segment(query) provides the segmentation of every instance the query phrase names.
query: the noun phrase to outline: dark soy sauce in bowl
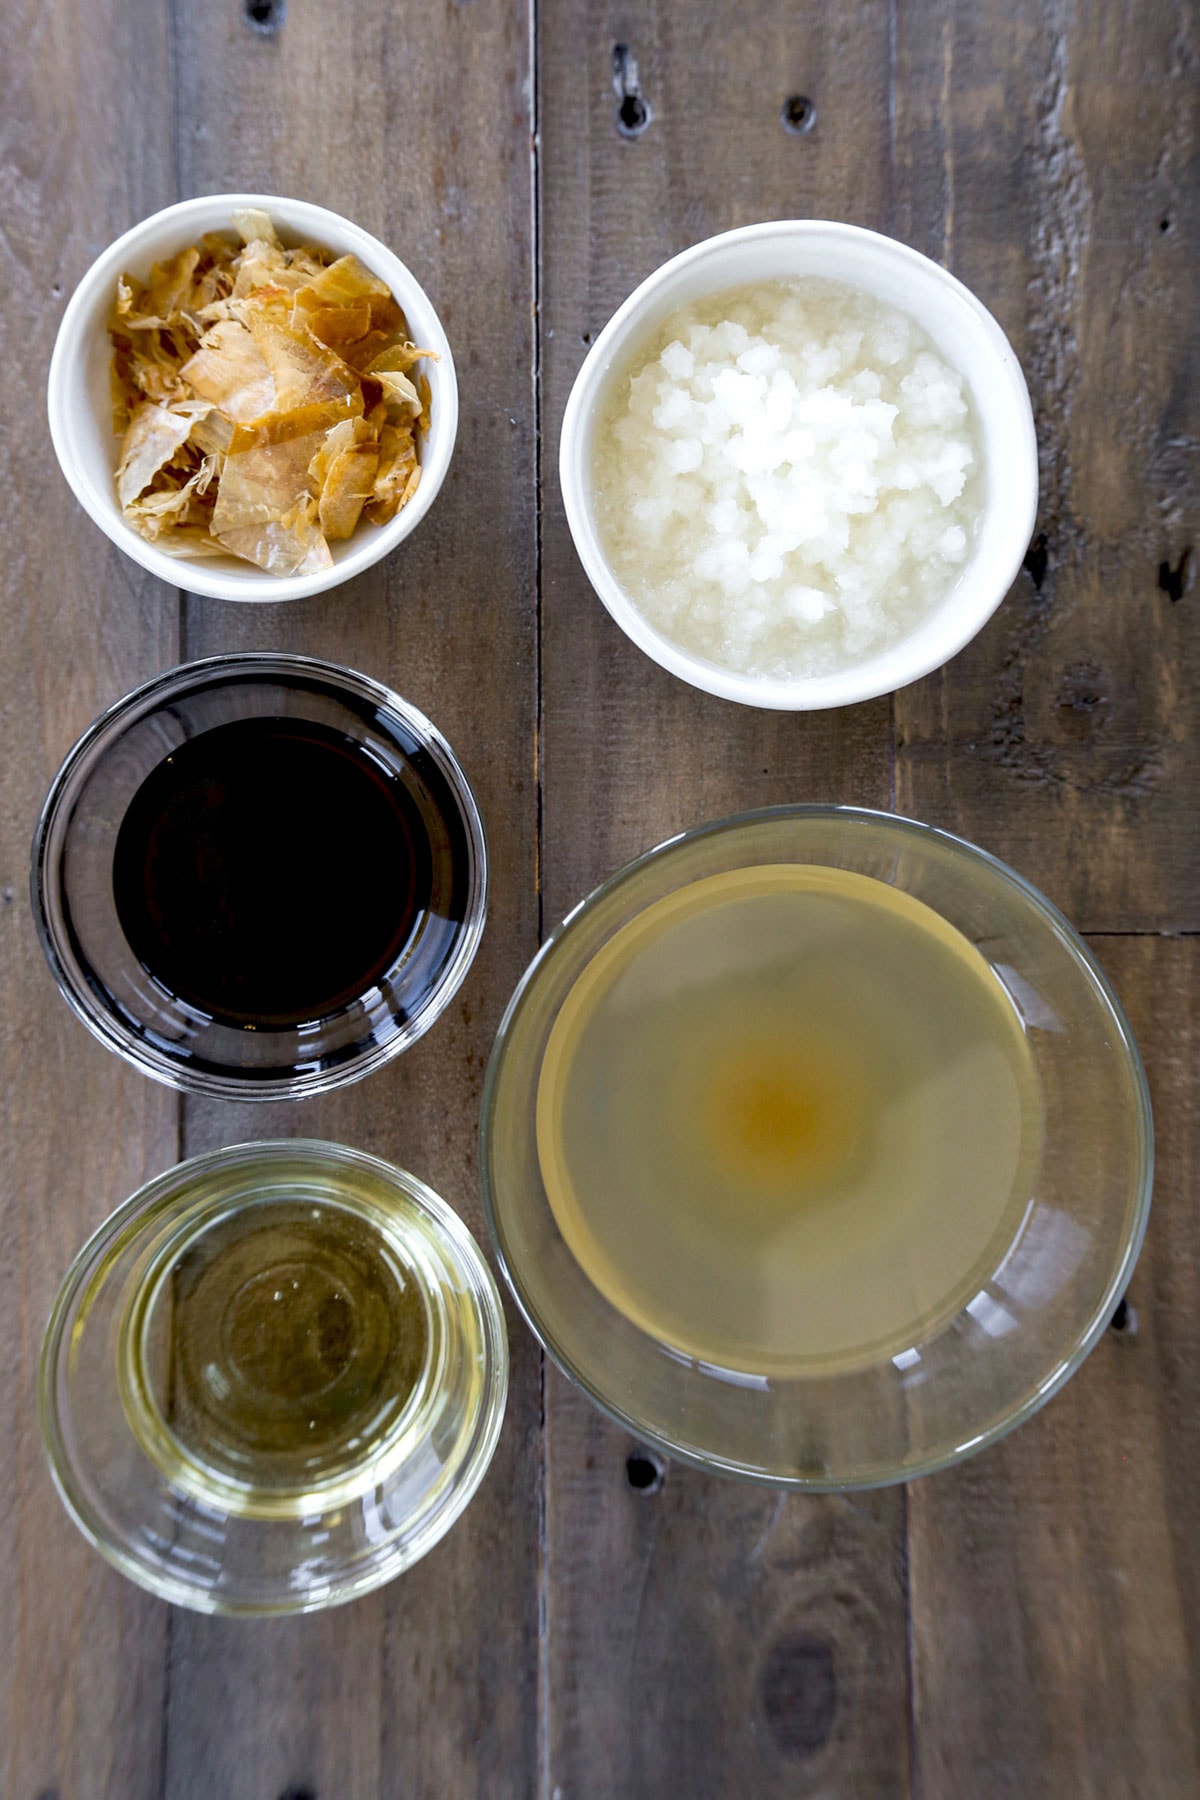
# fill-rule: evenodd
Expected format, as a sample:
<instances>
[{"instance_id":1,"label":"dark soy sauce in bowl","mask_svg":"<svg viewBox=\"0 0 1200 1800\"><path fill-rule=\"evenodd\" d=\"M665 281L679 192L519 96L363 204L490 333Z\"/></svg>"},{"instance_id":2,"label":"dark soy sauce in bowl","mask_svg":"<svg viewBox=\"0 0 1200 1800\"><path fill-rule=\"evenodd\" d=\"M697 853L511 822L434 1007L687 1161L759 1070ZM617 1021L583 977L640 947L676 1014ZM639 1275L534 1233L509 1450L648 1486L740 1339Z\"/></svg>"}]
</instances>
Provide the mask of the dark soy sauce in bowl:
<instances>
[{"instance_id":1,"label":"dark soy sauce in bowl","mask_svg":"<svg viewBox=\"0 0 1200 1800\"><path fill-rule=\"evenodd\" d=\"M137 791L121 825L114 854L113 883L117 912L130 946L148 972L178 997L227 1025L258 1028L294 1025L335 1012L378 984L400 956L430 898L431 848L426 824L406 784L359 743L321 722L293 717L255 717L224 723L183 744L153 770Z\"/></svg>"},{"instance_id":2,"label":"dark soy sauce in bowl","mask_svg":"<svg viewBox=\"0 0 1200 1800\"><path fill-rule=\"evenodd\" d=\"M486 847L474 795L450 747L431 722L390 689L349 669L307 658L255 652L183 665L128 695L91 727L67 756L47 797L33 847L33 896L43 947L64 997L100 1040L157 1079L210 1094L251 1098L301 1097L357 1078L404 1050L435 1022L464 978L482 934L486 912Z\"/></svg>"}]
</instances>

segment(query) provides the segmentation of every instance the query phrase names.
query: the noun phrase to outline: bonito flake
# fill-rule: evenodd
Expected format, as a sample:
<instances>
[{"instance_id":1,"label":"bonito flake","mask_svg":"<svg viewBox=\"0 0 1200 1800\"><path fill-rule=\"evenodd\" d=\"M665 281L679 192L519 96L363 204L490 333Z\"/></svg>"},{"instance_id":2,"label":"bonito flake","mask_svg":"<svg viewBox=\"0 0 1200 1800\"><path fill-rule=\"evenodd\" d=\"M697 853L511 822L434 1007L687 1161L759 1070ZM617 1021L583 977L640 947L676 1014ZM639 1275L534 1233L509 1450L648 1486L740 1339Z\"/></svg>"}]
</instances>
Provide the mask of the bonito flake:
<instances>
[{"instance_id":1,"label":"bonito flake","mask_svg":"<svg viewBox=\"0 0 1200 1800\"><path fill-rule=\"evenodd\" d=\"M160 548L183 557L233 554L279 576L309 573L331 565L329 542L350 538L363 518L383 525L414 495L420 477L419 440L429 429L430 383L415 365L436 353L412 345L403 313L385 284L352 255L335 258L315 247L285 248L266 213L248 208L232 219L240 239L215 233L153 268L146 284L122 274L110 320L114 430L122 438L116 473L117 495L127 522Z\"/></svg>"}]
</instances>

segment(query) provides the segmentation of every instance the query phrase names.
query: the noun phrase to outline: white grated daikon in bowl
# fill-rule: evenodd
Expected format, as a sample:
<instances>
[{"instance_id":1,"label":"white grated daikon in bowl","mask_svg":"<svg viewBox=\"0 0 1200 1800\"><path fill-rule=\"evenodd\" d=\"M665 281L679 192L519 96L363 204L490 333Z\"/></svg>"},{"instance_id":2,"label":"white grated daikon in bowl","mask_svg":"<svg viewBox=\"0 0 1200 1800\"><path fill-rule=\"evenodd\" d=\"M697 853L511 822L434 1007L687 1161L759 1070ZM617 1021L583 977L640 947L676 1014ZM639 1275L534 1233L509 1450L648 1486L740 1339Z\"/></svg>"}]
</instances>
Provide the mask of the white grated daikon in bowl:
<instances>
[{"instance_id":1,"label":"white grated daikon in bowl","mask_svg":"<svg viewBox=\"0 0 1200 1800\"><path fill-rule=\"evenodd\" d=\"M675 310L630 364L596 426L592 467L595 520L604 550L626 594L658 632L697 656L753 677L795 679L834 673L899 642L945 601L972 552L984 505L983 439L966 381L908 315L864 290L814 276L729 290Z\"/></svg>"}]
</instances>

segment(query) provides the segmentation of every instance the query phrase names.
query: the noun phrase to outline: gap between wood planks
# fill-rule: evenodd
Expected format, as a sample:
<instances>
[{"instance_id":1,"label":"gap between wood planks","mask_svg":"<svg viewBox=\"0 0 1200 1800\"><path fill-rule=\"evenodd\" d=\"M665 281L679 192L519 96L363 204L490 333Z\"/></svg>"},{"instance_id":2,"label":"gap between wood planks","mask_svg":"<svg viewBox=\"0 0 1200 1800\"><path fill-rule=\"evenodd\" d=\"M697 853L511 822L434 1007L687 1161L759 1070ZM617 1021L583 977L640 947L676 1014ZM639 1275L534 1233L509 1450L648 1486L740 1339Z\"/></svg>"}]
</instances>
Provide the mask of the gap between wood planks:
<instances>
[{"instance_id":1,"label":"gap between wood planks","mask_svg":"<svg viewBox=\"0 0 1200 1800\"><path fill-rule=\"evenodd\" d=\"M534 664L535 674L533 772L536 809L534 840L534 877L537 938L540 947L545 937L544 896L543 636L543 533L541 501L544 471L542 352L542 273L539 0L528 0L530 179L530 269L532 286L531 381L535 499L534 509ZM537 1650L535 1750L539 1800L550 1800L552 1781L550 1711L549 1614L546 1401L546 1355L538 1345L538 1428L536 1462L537 1534Z\"/></svg>"}]
</instances>

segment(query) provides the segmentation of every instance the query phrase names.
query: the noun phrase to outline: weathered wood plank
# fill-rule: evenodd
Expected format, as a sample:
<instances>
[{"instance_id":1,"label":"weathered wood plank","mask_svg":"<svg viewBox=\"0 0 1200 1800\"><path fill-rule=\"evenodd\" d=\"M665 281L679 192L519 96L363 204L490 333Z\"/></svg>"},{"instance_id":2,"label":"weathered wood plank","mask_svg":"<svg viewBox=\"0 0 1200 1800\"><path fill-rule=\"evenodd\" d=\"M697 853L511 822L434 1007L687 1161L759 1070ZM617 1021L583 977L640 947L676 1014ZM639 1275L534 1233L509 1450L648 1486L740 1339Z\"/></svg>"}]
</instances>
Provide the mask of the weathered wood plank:
<instances>
[{"instance_id":1,"label":"weathered wood plank","mask_svg":"<svg viewBox=\"0 0 1200 1800\"><path fill-rule=\"evenodd\" d=\"M1194 725L1200 670L1192 613L1200 411L1192 305L1200 215L1196 82L1200 27L1186 0L1026 3L1004 9L944 2L898 7L894 215L896 233L950 266L995 310L1022 359L1034 402L1041 452L1042 497L1034 555L991 625L951 666L897 696L897 795L901 810L972 835L1021 868L1084 926L1097 931L1200 926L1200 838L1182 829L1200 773Z\"/></svg>"},{"instance_id":2,"label":"weathered wood plank","mask_svg":"<svg viewBox=\"0 0 1200 1800\"><path fill-rule=\"evenodd\" d=\"M946 670L896 697L899 806L960 831L1014 862L1083 925L1104 931L1175 929L1196 926L1195 746L1196 666L1185 560L1179 600L1166 590L1195 528L1188 469L1197 436L1189 325L1196 240L1194 15L1167 0L1138 9L1114 4L898 8L895 169L896 231L951 266L994 308L1024 360L1038 420L1043 491L1036 553L991 627ZM1191 1271L1196 979L1194 940L1104 937L1096 942L1135 1018L1155 1090L1160 1156L1155 1215L1131 1295L1142 1322L1137 1336L1110 1334L1070 1389L1013 1439L956 1472L915 1486L909 1501L918 1791L938 1800L961 1794L1107 1800L1197 1791L1196 1586L1200 1555L1191 1500L1200 1448L1183 1395L1198 1359Z\"/></svg>"},{"instance_id":3,"label":"weathered wood plank","mask_svg":"<svg viewBox=\"0 0 1200 1800\"><path fill-rule=\"evenodd\" d=\"M387 681L445 730L474 785L489 838L493 886L489 924L478 960L450 1011L414 1050L363 1084L298 1108L187 1104L187 1151L250 1137L301 1132L354 1144L414 1169L481 1231L474 1134L483 1068L502 1004L535 945L534 584L529 54L525 20L512 8L337 0L318 9L293 6L276 36L257 36L231 6L217 20L182 4L174 7L181 179L185 192L245 188L294 193L342 211L389 242L428 288L454 347L463 402L458 444L447 484L426 522L385 567L310 604L242 609L189 599L184 643L189 657L239 647L292 649L333 658ZM535 1787L536 1714L538 1357L527 1333L515 1326L509 1416L493 1470L451 1538L389 1591L321 1618L247 1626L180 1617L174 1623L166 1789L172 1800L270 1800L292 1788L320 1800L378 1800L378 1796L528 1796Z\"/></svg>"},{"instance_id":4,"label":"weathered wood plank","mask_svg":"<svg viewBox=\"0 0 1200 1800\"><path fill-rule=\"evenodd\" d=\"M547 1383L549 1548L550 1793L563 1796L655 1795L784 1797L844 1793L883 1800L908 1793L908 1681L902 1491L893 1490L861 1496L796 1497L727 1482L667 1463L661 1486L638 1487L648 1455L550 1370Z\"/></svg>"},{"instance_id":5,"label":"weathered wood plank","mask_svg":"<svg viewBox=\"0 0 1200 1800\"><path fill-rule=\"evenodd\" d=\"M768 216L841 216L879 227L887 222L888 7L762 6L752 13L721 0L680 8L576 1L541 9L539 50L542 159L543 594L544 899L548 926L624 859L677 830L737 809L791 798L888 804L890 715L887 701L835 714L786 717L741 708L695 692L643 657L609 620L578 566L563 519L555 466L561 412L587 343L633 286L670 254L715 231ZM638 1492L626 1477L631 1441L550 1370L547 1381L548 1648L545 1800L650 1795L901 1795L909 1791L902 1494L855 1502L781 1499L672 1467L661 1489ZM652 122L634 141L617 134L613 55L625 44ZM779 108L796 91L816 101L817 125L804 137L784 132Z\"/></svg>"},{"instance_id":6,"label":"weathered wood plank","mask_svg":"<svg viewBox=\"0 0 1200 1800\"><path fill-rule=\"evenodd\" d=\"M888 702L817 715L771 715L703 695L664 671L630 644L596 599L576 560L567 531L557 481L558 433L566 397L589 342L632 288L670 255L714 232L770 216L841 216L878 227L886 215L887 7L872 3L851 19L816 6L759 6L750 32L734 6L709 0L686 12L652 3L635 8L576 0L544 10L541 21L543 485L543 754L546 795L546 919L550 923L622 860L679 829L735 809L790 799L887 801ZM645 133L631 142L617 133L613 57L615 44L626 45L653 118ZM786 95L800 88L817 98L817 125L801 138L784 133L779 110Z\"/></svg>"},{"instance_id":7,"label":"weathered wood plank","mask_svg":"<svg viewBox=\"0 0 1200 1800\"><path fill-rule=\"evenodd\" d=\"M1131 1326L1109 1332L1065 1391L1021 1431L957 1471L913 1485L910 1500L918 1790L930 1800L954 1800L967 1793L993 1800L1164 1800L1200 1792L1200 1537L1194 1500L1200 1465L1200 1430L1194 1400L1200 1378L1200 1287L1195 1252L1200 1223L1200 1125L1195 1076L1200 1048L1200 939L1107 938L1093 942L1121 994L1146 1058L1158 1130L1155 1196L1145 1247L1129 1291Z\"/></svg>"},{"instance_id":8,"label":"weathered wood plank","mask_svg":"<svg viewBox=\"0 0 1200 1800\"><path fill-rule=\"evenodd\" d=\"M1196 1478L1195 989L1193 942L1101 941L1148 1052L1161 1130L1158 1205L1132 1292L1138 1335L1112 1336L1049 1411L986 1458L910 1491L917 1736L909 1737L904 1496L786 1502L670 1468L661 1490L629 1485L630 1442L550 1373L544 1755L535 1746L538 1358L518 1323L510 1420L488 1485L450 1540L394 1589L323 1618L247 1627L166 1614L90 1554L56 1506L35 1439L34 1360L49 1296L87 1229L176 1150L175 1102L92 1044L52 993L24 900L27 842L45 783L71 739L99 707L179 654L174 600L110 548L65 494L44 442L31 472L21 422L41 419L43 374L63 296L96 250L136 218L181 192L276 186L337 206L387 238L428 283L458 352L465 412L456 463L436 510L387 568L308 606L241 610L190 600L182 654L253 645L326 653L388 679L447 730L476 785L491 836L496 896L482 955L452 1013L402 1062L355 1090L303 1108L189 1107L185 1148L301 1130L354 1142L418 1169L479 1228L472 1124L487 1047L503 1000L533 947L537 758L544 772L546 921L631 853L700 818L775 799L889 800L888 704L810 719L753 714L691 692L631 649L589 591L566 537L554 470L560 412L588 338L639 278L688 241L755 217L814 212L884 227L952 265L999 313L1029 370L1044 450L1043 546L989 631L944 673L898 696L897 802L1006 854L1093 929L1195 928L1193 532L1185 479L1197 436L1183 269L1195 252L1194 19L1181 0L992 9L979 0L855 8L619 5L580 0L540 8L546 629L541 740L536 740L528 30L521 8L297 4L277 36L255 35L238 5L171 9L179 113L172 122L162 13L143 4L48 8L14 0L0 25L0 132L5 208L0 479L7 478L3 621L14 681L0 705L8 803L0 830L0 1045L11 1103L2 1144L0 1348L17 1374L0 1415L0 1794L78 1800L555 1794L906 1794L925 1794L1133 1800L1200 1788L1200 1564L1191 1510ZM635 142L616 136L613 44L629 46L653 120ZM788 138L778 108L792 91L816 101L816 129ZM148 73L135 107L124 105L130 67Z\"/></svg>"},{"instance_id":9,"label":"weathered wood plank","mask_svg":"<svg viewBox=\"0 0 1200 1800\"><path fill-rule=\"evenodd\" d=\"M0 1357L6 1372L0 1409L0 1793L18 1800L150 1800L158 1794L165 1609L138 1592L100 1560L74 1531L53 1491L37 1434L36 1375L41 1334L55 1288L84 1238L129 1191L175 1159L178 1109L172 1096L125 1067L89 1038L56 993L38 947L28 896L28 849L44 791L64 752L98 711L176 656L177 598L119 555L76 505L54 463L45 425L45 371L66 298L97 252L137 218L172 199L164 21L150 0L51 7L15 0L0 17L0 171L4 224L0 247L0 491L4 496L4 554L0 570L0 625L6 679L0 709L4 802L0 831L0 1079L6 1099L0 1153ZM141 103L133 114L119 104L133 66L145 72Z\"/></svg>"}]
</instances>

